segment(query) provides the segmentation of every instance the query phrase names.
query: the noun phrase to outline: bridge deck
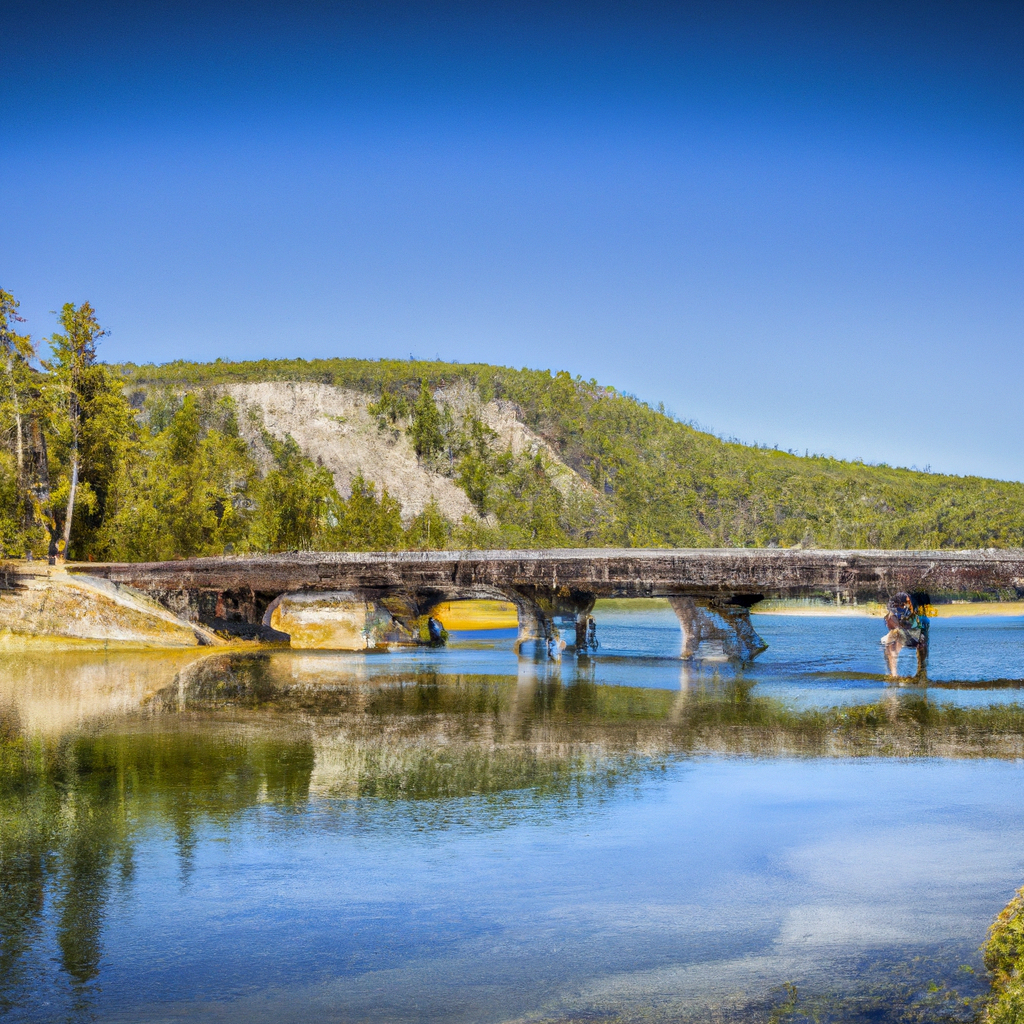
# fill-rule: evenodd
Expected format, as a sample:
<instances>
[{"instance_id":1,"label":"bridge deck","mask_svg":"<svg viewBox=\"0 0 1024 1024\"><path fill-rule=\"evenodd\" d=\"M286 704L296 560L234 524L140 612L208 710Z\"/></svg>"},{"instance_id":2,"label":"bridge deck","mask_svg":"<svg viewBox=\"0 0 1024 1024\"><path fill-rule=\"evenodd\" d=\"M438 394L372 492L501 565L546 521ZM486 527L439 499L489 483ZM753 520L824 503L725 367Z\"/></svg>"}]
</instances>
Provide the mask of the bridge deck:
<instances>
[{"instance_id":1,"label":"bridge deck","mask_svg":"<svg viewBox=\"0 0 1024 1024\"><path fill-rule=\"evenodd\" d=\"M1024 550L926 551L747 549L563 549L559 550L331 553L311 552L270 555L213 557L154 563L74 563L68 569L151 591L249 591L266 595L307 590L407 590L448 595L501 595L509 588L551 593L574 591L604 597L688 596L710 598L733 596L795 597L825 591L861 598L883 597L901 590L935 593L1024 588Z\"/></svg>"}]
</instances>

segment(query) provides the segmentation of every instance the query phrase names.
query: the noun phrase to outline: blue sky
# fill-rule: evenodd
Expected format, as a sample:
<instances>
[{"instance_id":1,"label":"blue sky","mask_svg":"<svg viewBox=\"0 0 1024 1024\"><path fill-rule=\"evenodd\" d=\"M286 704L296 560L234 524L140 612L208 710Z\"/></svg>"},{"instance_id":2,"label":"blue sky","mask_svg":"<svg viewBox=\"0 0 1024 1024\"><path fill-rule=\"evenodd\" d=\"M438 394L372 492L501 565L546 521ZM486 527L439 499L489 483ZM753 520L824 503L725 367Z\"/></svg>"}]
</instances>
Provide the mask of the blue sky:
<instances>
[{"instance_id":1,"label":"blue sky","mask_svg":"<svg viewBox=\"0 0 1024 1024\"><path fill-rule=\"evenodd\" d=\"M59 303L89 299L110 331L103 357L139 361L287 356L419 356L568 370L620 388L729 437L874 461L1024 480L1021 385L1024 371L1024 10L1020 4L525 3L45 4L8 1L0 9L0 104L5 132L0 152L0 284L16 294L37 338L52 332Z\"/></svg>"}]
</instances>

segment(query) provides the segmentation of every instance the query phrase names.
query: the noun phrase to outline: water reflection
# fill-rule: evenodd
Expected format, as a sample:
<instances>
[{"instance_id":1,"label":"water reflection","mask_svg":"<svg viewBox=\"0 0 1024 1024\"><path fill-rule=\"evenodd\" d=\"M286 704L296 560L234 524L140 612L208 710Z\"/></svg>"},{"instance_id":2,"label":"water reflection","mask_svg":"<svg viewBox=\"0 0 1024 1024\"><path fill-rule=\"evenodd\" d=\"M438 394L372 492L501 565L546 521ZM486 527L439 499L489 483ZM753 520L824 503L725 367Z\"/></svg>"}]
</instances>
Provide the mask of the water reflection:
<instances>
[{"instance_id":1,"label":"water reflection","mask_svg":"<svg viewBox=\"0 0 1024 1024\"><path fill-rule=\"evenodd\" d=\"M226 971L244 997L224 1018L308 1019L318 1011L311 992L328 970L340 1019L367 1019L383 1005L373 973L386 967L393 1019L570 1019L582 1012L700 1020L702 1004L729 1020L728 993L749 992L734 1008L736 1019L786 1020L784 980L813 975L807 957L841 962L846 995L896 953L937 958L946 974L974 950L1020 866L1008 853L1022 835L1016 760L1024 756L1024 710L1016 701L959 707L942 692L887 687L868 677L870 701L807 707L728 667L666 663L662 686L610 684L608 660L514 661L499 673L454 650L450 659L358 658L317 653L7 656L0 663L0 1010L15 1019L91 1018L100 1015L184 1017L222 990ZM959 910L941 927L922 913L917 891ZM269 982L253 965L257 954L284 996L270 1008L253 1002ZM921 968L908 985L905 1006L919 1006L932 975ZM901 883L891 847L922 866ZM888 908L893 884L909 893L905 917ZM988 887L973 894L962 875L966 863ZM144 966L130 954L133 941L155 951ZM548 947L566 950L563 966L552 967ZM843 862L842 879L813 874ZM464 976L480 989L471 1000L460 986ZM234 906L248 925L227 926ZM886 1020L879 995L870 1019ZM186 982L177 961L192 965Z\"/></svg>"},{"instance_id":2,"label":"water reflection","mask_svg":"<svg viewBox=\"0 0 1024 1024\"><path fill-rule=\"evenodd\" d=\"M441 752L452 765L467 751L485 750L494 757L527 750L532 759L556 763L561 756L586 753L590 760L624 753L665 756L698 752L790 753L841 756L872 754L911 756L1021 756L1024 713L1015 701L966 708L918 688L883 687L872 691L873 700L865 704L805 707L771 696L754 680L684 664L677 668L680 688L672 690L598 684L593 662L520 661L516 676L441 672L433 668L366 672L362 665L352 673L333 659L272 654L211 656L178 671L174 683L155 693L146 706L168 710L262 712L265 722L272 711L307 730L311 736L329 735L337 745L347 737L372 749L388 749L394 766L404 750ZM467 780L460 793L485 792Z\"/></svg>"},{"instance_id":3,"label":"water reflection","mask_svg":"<svg viewBox=\"0 0 1024 1024\"><path fill-rule=\"evenodd\" d=\"M99 720L121 717L137 709L143 701L174 678L179 669L202 659L204 655L194 649L186 651L137 652L130 654L68 651L0 653L0 708L15 709L22 728L28 733L58 735Z\"/></svg>"}]
</instances>

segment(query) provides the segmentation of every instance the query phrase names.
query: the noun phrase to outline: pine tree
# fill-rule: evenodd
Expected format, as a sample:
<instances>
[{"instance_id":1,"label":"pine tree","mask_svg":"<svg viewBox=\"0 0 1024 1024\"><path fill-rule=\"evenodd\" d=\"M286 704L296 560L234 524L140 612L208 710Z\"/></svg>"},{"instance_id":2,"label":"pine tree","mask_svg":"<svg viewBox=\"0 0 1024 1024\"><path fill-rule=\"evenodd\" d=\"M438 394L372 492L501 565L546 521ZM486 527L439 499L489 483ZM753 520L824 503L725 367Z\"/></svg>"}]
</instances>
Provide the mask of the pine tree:
<instances>
[{"instance_id":1,"label":"pine tree","mask_svg":"<svg viewBox=\"0 0 1024 1024\"><path fill-rule=\"evenodd\" d=\"M44 420L48 461L47 478L55 476L57 484L41 503L51 536L51 548L62 558L70 555L73 527L81 544L89 544L103 521L107 493L128 447L135 441L136 419L124 396L124 379L113 369L97 362L97 341L108 333L99 325L92 306L85 301L81 306L65 303L58 318L64 333L54 333L49 340L52 356L42 364L47 371L41 386L40 414ZM58 507L64 504L63 523L58 540Z\"/></svg>"},{"instance_id":2,"label":"pine tree","mask_svg":"<svg viewBox=\"0 0 1024 1024\"><path fill-rule=\"evenodd\" d=\"M413 420L410 431L416 453L421 459L428 460L440 453L444 446L444 438L441 431L441 418L433 398L425 380L422 380L420 394L413 410Z\"/></svg>"},{"instance_id":3,"label":"pine tree","mask_svg":"<svg viewBox=\"0 0 1024 1024\"><path fill-rule=\"evenodd\" d=\"M36 353L29 335L17 333L14 325L25 321L17 312L19 303L10 292L0 289L0 426L7 450L0 453L0 547L5 551L21 551L32 547L33 519L29 497L25 452L28 411L31 401L33 371L29 362Z\"/></svg>"}]
</instances>

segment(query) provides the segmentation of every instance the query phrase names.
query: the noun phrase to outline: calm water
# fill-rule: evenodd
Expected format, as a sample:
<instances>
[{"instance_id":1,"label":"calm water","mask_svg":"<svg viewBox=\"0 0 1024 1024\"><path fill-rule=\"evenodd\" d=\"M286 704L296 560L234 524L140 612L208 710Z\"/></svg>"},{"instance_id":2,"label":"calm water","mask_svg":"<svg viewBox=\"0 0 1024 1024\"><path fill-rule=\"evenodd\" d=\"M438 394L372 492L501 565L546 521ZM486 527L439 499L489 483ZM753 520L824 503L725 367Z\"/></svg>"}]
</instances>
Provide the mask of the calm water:
<instances>
[{"instance_id":1,"label":"calm water","mask_svg":"<svg viewBox=\"0 0 1024 1024\"><path fill-rule=\"evenodd\" d=\"M1024 879L1024 711L1016 681L1024 676L1024 619L939 620L933 625L932 687L891 686L881 677L880 624L865 619L760 617L755 625L771 646L753 667L678 662L679 632L671 612L601 614L598 657L558 664L515 658L510 634L455 636L450 649L363 656L308 653L0 656L0 1010L9 1020L210 1021L806 1021L969 1020L968 1000L986 990L978 949L990 921Z\"/></svg>"}]
</instances>

